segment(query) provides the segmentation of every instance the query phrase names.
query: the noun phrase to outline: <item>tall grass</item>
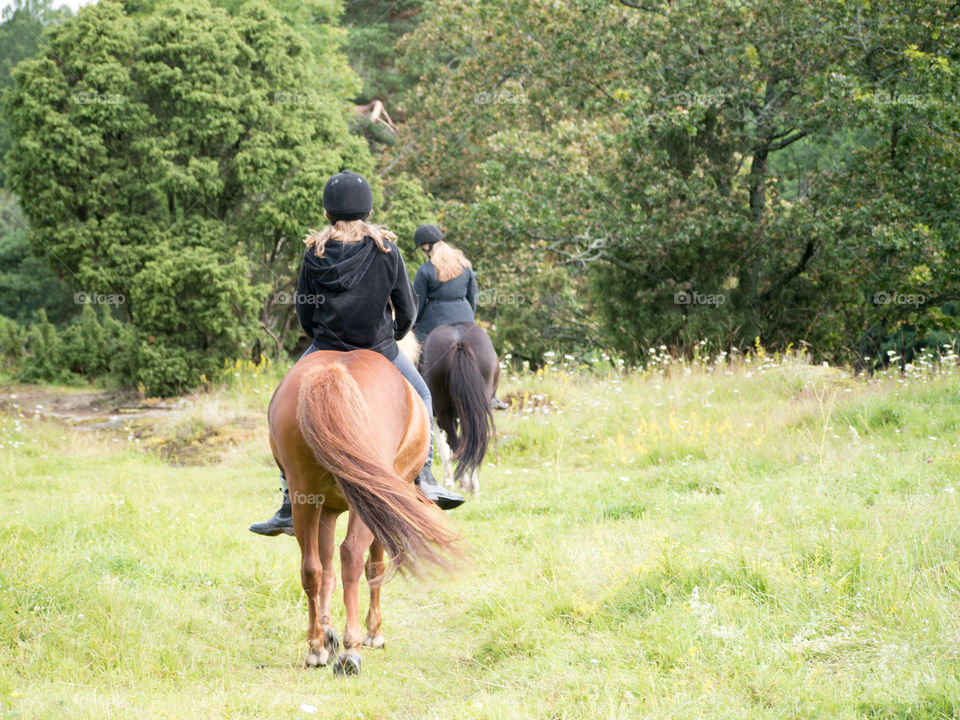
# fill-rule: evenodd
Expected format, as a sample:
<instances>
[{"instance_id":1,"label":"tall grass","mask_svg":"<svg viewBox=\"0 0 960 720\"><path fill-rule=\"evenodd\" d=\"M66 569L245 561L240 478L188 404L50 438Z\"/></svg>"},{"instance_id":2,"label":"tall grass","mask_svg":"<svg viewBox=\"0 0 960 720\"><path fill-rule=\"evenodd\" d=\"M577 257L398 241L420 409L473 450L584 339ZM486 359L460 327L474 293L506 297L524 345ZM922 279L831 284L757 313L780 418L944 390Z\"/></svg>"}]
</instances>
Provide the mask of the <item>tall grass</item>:
<instances>
[{"instance_id":1,"label":"tall grass","mask_svg":"<svg viewBox=\"0 0 960 720\"><path fill-rule=\"evenodd\" d=\"M364 651L364 675L355 682L303 667L306 610L299 584L299 554L291 538L260 539L245 528L274 511L276 479L266 442L264 410L277 377L247 368L151 429L152 437L234 438L202 465L176 465L128 432L84 432L9 410L0 424L0 717L41 718L512 717L946 718L960 716L960 535L957 494L960 478L960 379L952 361L926 360L866 378L808 364L801 356L752 356L679 362L660 353L647 369L586 369L562 357L537 374L504 372L501 395L514 403L497 417L500 438L480 476L482 494L451 514L472 547L474 563L456 575L427 582L396 580L383 590L385 651ZM337 626L343 623L339 590L334 599Z\"/></svg>"}]
</instances>

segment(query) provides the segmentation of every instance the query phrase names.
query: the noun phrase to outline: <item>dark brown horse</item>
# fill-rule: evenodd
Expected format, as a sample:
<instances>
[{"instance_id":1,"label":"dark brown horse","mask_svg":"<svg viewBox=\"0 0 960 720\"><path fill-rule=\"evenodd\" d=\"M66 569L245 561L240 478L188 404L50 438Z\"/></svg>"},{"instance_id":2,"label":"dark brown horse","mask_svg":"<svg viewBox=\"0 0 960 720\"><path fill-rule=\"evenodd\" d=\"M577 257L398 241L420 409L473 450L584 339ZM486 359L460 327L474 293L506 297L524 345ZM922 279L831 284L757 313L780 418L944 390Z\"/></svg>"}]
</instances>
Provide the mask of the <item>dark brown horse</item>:
<instances>
[{"instance_id":1,"label":"dark brown horse","mask_svg":"<svg viewBox=\"0 0 960 720\"><path fill-rule=\"evenodd\" d=\"M465 490L476 496L479 486L477 474L491 440L494 436L494 426L490 403L495 394L499 379L499 363L496 353L487 333L476 324L463 322L438 326L425 339L422 352L421 371L432 396L434 413L441 433L437 432L438 448L444 467L445 480L450 481L454 477ZM452 449L457 465L455 475L451 470L450 453Z\"/></svg>"},{"instance_id":2,"label":"dark brown horse","mask_svg":"<svg viewBox=\"0 0 960 720\"><path fill-rule=\"evenodd\" d=\"M343 638L344 652L337 657L333 669L339 674L360 674L360 646L383 647L379 595L386 568L384 552L397 569L414 569L424 561L448 567L450 558L458 553L458 539L443 512L425 498L413 483L425 460L429 441L429 421L422 400L387 359L373 351L315 352L297 362L276 389L269 407L270 444L275 460L288 480L295 534L301 549L301 578L309 607L307 666L324 666L339 648L339 640L331 623L330 604L336 582L333 567L334 532L338 516L349 509L348 529L340 551L346 626ZM370 589L370 605L366 620L366 636L360 631L358 591L360 576L365 571Z\"/></svg>"}]
</instances>

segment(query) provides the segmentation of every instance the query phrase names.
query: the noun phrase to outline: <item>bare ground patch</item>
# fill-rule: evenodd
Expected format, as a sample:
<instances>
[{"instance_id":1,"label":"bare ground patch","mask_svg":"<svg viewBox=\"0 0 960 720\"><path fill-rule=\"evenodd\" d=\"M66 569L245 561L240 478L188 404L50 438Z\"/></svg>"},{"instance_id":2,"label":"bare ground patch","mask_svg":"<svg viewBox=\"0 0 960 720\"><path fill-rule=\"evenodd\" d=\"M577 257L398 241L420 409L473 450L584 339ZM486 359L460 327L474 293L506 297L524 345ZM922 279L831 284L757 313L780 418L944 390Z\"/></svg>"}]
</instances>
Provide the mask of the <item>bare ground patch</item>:
<instances>
[{"instance_id":1,"label":"bare ground patch","mask_svg":"<svg viewBox=\"0 0 960 720\"><path fill-rule=\"evenodd\" d=\"M207 465L219 463L230 448L248 442L265 429L265 412L252 411L217 395L193 394L174 399L144 398L134 390L78 390L30 385L15 385L0 390L0 414L52 421L78 432L89 432L101 435L119 435L139 445L145 452L154 452L173 465Z\"/></svg>"}]
</instances>

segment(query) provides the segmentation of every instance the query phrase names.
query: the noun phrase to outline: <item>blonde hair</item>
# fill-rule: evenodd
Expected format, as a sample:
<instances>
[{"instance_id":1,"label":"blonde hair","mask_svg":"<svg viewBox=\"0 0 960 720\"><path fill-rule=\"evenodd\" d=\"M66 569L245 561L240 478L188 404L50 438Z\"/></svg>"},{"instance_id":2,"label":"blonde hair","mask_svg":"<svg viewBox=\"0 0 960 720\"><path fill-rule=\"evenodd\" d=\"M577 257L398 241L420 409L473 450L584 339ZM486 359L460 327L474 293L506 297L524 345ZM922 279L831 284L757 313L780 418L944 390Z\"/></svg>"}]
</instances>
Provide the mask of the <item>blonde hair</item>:
<instances>
[{"instance_id":1,"label":"blonde hair","mask_svg":"<svg viewBox=\"0 0 960 720\"><path fill-rule=\"evenodd\" d=\"M436 277L439 282L445 282L459 276L465 268L472 268L472 265L463 252L441 240L433 244L429 258L436 271Z\"/></svg>"},{"instance_id":2,"label":"blonde hair","mask_svg":"<svg viewBox=\"0 0 960 720\"><path fill-rule=\"evenodd\" d=\"M385 253L390 252L390 248L385 245L385 241L394 241L398 238L394 233L382 226L368 224L363 220L353 220L349 221L339 220L320 231L311 229L305 237L304 242L308 248L313 248L315 253L319 257L323 257L326 245L331 240L345 243L358 242L368 236L372 238L380 250Z\"/></svg>"}]
</instances>

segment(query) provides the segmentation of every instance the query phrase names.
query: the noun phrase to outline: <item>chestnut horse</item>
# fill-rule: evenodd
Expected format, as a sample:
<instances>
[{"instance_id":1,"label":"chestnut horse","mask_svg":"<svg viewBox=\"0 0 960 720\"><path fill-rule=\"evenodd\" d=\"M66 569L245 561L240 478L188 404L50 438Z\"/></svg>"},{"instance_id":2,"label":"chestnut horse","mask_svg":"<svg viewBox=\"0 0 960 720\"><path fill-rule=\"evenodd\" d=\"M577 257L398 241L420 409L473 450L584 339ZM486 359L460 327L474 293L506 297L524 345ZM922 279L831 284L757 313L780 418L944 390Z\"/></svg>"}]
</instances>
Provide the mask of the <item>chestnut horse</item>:
<instances>
[{"instance_id":1,"label":"chestnut horse","mask_svg":"<svg viewBox=\"0 0 960 720\"><path fill-rule=\"evenodd\" d=\"M340 552L346 623L343 639L344 651L335 658L334 672L344 675L360 674L360 646L383 647L379 595L386 568L384 552L397 569L415 569L424 561L446 567L459 552L458 538L443 512L427 499L413 483L427 456L430 420L421 399L388 359L371 350L346 352L317 351L301 359L282 380L271 400L268 413L271 451L288 482L295 534L301 549L301 580L308 601L307 666L325 666L339 648L339 639L331 623L330 604L336 582L333 569L334 529L340 513L350 510L347 531ZM358 596L360 575L365 571L371 592L364 637L359 620Z\"/></svg>"},{"instance_id":2,"label":"chestnut horse","mask_svg":"<svg viewBox=\"0 0 960 720\"><path fill-rule=\"evenodd\" d=\"M454 478L468 492L476 496L479 488L478 471L494 433L494 425L490 402L495 394L499 379L499 364L497 355L487 333L474 323L462 322L437 326L425 339L422 351L421 372L431 393L437 425L442 432L437 432L438 450L444 466L444 478L448 483ZM455 475L451 470L451 448L457 464Z\"/></svg>"}]
</instances>

